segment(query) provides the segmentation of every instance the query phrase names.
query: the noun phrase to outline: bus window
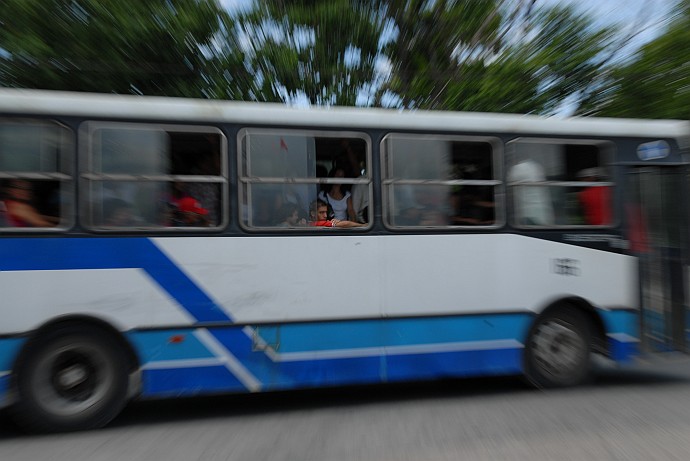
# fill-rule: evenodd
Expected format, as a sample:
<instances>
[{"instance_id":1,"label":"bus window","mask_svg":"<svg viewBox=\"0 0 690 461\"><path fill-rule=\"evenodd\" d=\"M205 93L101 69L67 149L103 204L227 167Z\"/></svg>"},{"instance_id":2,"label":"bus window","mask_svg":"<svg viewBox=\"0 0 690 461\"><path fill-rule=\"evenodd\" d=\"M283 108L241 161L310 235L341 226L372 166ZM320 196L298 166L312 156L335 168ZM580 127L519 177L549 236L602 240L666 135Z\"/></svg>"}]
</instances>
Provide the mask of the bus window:
<instances>
[{"instance_id":1,"label":"bus window","mask_svg":"<svg viewBox=\"0 0 690 461\"><path fill-rule=\"evenodd\" d=\"M499 190L501 183L494 141L482 138L397 134L390 134L382 141L382 154L384 159L383 180L385 201L384 214L388 225L394 227L427 227L438 228L470 226L495 226L499 224L497 209L501 207Z\"/></svg>"},{"instance_id":2,"label":"bus window","mask_svg":"<svg viewBox=\"0 0 690 461\"><path fill-rule=\"evenodd\" d=\"M85 223L94 228L105 230L124 228L145 230L165 228L216 228L222 226L226 220L223 196L227 183L223 165L225 142L220 132L213 128L207 128L88 122L87 129L89 142L88 167L83 177L86 191L85 212Z\"/></svg>"},{"instance_id":3,"label":"bus window","mask_svg":"<svg viewBox=\"0 0 690 461\"><path fill-rule=\"evenodd\" d=\"M508 170L507 178L513 206L513 224L522 227L604 226L613 225L612 200L613 185L609 172L612 149L608 143L598 141L534 139L520 139L509 144L512 160Z\"/></svg>"},{"instance_id":4,"label":"bus window","mask_svg":"<svg viewBox=\"0 0 690 461\"><path fill-rule=\"evenodd\" d=\"M239 159L241 206L241 224L248 228L299 229L310 228L310 207L318 198L328 204L330 219L362 223L362 227L370 221L369 208L371 192L371 179L369 175L370 153L368 138L364 134L343 132L307 132L248 129L241 132L239 138L241 155Z\"/></svg>"},{"instance_id":5,"label":"bus window","mask_svg":"<svg viewBox=\"0 0 690 461\"><path fill-rule=\"evenodd\" d=\"M23 229L50 228L67 227L71 219L72 191L72 136L68 129L55 123L32 120L13 119L0 121L0 227L2 231L17 231Z\"/></svg>"}]
</instances>

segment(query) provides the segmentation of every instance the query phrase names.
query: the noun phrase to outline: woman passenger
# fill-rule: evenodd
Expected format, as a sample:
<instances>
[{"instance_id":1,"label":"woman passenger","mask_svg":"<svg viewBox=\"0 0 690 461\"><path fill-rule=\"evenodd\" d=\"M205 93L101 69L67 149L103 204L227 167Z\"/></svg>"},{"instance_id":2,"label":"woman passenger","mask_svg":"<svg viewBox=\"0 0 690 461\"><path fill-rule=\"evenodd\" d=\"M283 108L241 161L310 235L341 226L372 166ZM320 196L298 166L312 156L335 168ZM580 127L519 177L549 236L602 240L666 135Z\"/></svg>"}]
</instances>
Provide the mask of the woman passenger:
<instances>
[{"instance_id":1,"label":"woman passenger","mask_svg":"<svg viewBox=\"0 0 690 461\"><path fill-rule=\"evenodd\" d=\"M327 185L326 190L319 193L319 199L331 206L334 214L334 218L341 221L346 220L356 221L356 213L354 209L351 194L349 191L343 189L343 185L337 183ZM335 167L328 176L332 178L345 178L345 170L340 167Z\"/></svg>"},{"instance_id":2,"label":"woman passenger","mask_svg":"<svg viewBox=\"0 0 690 461\"><path fill-rule=\"evenodd\" d=\"M59 221L59 218L42 215L33 205L33 192L31 182L17 179L10 181L6 189L6 197L4 201L6 210L6 218L8 226L19 227L55 227Z\"/></svg>"}]
</instances>

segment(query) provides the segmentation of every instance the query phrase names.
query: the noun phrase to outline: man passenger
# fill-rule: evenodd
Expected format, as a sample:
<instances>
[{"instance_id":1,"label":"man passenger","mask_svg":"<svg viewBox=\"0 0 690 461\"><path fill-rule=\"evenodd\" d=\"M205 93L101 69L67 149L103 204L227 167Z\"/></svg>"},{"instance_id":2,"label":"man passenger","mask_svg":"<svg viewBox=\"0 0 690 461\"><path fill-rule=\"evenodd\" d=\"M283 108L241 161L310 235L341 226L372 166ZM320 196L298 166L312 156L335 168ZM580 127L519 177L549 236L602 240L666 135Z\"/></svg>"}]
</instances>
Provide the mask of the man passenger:
<instances>
[{"instance_id":1,"label":"man passenger","mask_svg":"<svg viewBox=\"0 0 690 461\"><path fill-rule=\"evenodd\" d=\"M362 227L363 224L351 221L334 219L328 219L328 207L327 203L319 199L312 202L310 206L310 220L309 225L316 227L338 227L343 228Z\"/></svg>"}]
</instances>

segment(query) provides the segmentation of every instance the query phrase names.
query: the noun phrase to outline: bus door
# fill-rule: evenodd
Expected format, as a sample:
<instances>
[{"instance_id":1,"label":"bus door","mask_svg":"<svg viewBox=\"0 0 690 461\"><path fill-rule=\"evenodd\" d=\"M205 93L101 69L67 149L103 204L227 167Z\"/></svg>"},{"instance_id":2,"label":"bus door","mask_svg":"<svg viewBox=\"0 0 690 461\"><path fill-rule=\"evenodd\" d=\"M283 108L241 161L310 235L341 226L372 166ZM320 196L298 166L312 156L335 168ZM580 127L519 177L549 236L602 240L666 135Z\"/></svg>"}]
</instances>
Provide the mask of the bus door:
<instances>
[{"instance_id":1,"label":"bus door","mask_svg":"<svg viewBox=\"0 0 690 461\"><path fill-rule=\"evenodd\" d=\"M641 307L640 326L641 350L653 352L678 351L688 352L688 322L690 318L687 305L686 264L688 229L687 208L685 198L689 192L686 168L675 166L646 166L633 168L628 175L625 210L628 224L627 229L631 252L640 258L640 297Z\"/></svg>"}]
</instances>

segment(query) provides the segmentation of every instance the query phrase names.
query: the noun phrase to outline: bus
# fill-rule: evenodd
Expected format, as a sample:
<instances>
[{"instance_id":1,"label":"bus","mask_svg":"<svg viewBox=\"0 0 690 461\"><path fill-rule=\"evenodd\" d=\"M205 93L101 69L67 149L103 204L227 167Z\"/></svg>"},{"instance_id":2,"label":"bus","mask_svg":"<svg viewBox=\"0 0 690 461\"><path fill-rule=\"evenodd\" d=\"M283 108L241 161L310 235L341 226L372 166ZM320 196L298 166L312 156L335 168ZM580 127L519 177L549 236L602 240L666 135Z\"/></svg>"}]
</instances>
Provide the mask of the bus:
<instances>
[{"instance_id":1,"label":"bus","mask_svg":"<svg viewBox=\"0 0 690 461\"><path fill-rule=\"evenodd\" d=\"M574 386L589 379L594 355L622 364L645 352L688 351L690 319L687 309L689 122L418 111L365 108L296 108L275 104L10 89L1 89L0 104L0 406L21 426L32 431L68 431L100 427L112 420L131 399L151 399L520 374L539 387Z\"/></svg>"}]
</instances>

